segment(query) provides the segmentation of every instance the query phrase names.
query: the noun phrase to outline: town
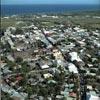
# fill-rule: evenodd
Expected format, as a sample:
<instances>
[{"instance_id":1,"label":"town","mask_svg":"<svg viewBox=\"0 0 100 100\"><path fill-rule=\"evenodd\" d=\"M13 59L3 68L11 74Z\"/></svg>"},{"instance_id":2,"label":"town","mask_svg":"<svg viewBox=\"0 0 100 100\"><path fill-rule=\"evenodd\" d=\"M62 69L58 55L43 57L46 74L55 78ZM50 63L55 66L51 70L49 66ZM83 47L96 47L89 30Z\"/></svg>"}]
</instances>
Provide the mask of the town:
<instances>
[{"instance_id":1,"label":"town","mask_svg":"<svg viewBox=\"0 0 100 100\"><path fill-rule=\"evenodd\" d=\"M92 29L91 28L87 29L88 26L84 27L79 24L73 23L72 19L71 21L72 16L68 15L52 15L40 14L38 15L31 15L31 17L27 16L19 16L15 15L8 17L4 17L0 18L7 24L7 20L11 20L7 27L6 26L1 29L0 38L0 51L1 57L0 61L1 71L1 100L100 100L100 27ZM100 16L94 16L93 19L95 18L100 20ZM91 18L91 16L86 16L86 20L87 19ZM74 16L74 18L78 19L78 16ZM15 23L14 26L10 24Z\"/></svg>"}]
</instances>

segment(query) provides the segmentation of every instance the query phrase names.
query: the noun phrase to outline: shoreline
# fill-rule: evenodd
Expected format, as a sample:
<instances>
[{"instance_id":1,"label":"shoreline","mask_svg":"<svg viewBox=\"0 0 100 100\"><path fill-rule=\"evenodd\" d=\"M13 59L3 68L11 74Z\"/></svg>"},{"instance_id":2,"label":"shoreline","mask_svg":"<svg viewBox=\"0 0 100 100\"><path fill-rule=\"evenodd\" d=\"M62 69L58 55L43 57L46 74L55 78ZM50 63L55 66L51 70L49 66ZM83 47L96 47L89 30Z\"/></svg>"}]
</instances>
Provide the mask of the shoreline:
<instances>
[{"instance_id":1,"label":"shoreline","mask_svg":"<svg viewBox=\"0 0 100 100\"><path fill-rule=\"evenodd\" d=\"M43 14L52 15L59 15L68 14L68 15L72 14L76 14L76 15L81 13L85 14L83 13L88 13L86 14L91 13L98 13L99 15L100 10L98 9L96 10L81 10L73 11L59 12L39 12L35 13L37 12L32 13L28 13L14 14L2 14L2 11L1 13L1 17L6 17L17 16L21 16L29 14L30 15L45 15Z\"/></svg>"}]
</instances>

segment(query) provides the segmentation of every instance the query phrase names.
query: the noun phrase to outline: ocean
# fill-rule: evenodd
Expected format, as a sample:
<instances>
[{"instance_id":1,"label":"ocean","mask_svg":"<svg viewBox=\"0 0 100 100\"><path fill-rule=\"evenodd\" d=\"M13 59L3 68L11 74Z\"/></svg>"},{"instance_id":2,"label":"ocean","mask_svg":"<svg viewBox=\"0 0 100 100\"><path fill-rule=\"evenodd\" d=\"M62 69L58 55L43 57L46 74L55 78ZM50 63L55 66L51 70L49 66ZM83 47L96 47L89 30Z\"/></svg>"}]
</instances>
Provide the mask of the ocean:
<instances>
[{"instance_id":1,"label":"ocean","mask_svg":"<svg viewBox=\"0 0 100 100\"><path fill-rule=\"evenodd\" d=\"M2 16L13 15L28 14L45 13L60 13L69 12L84 11L85 11L100 10L100 5L1 5L1 14Z\"/></svg>"}]
</instances>

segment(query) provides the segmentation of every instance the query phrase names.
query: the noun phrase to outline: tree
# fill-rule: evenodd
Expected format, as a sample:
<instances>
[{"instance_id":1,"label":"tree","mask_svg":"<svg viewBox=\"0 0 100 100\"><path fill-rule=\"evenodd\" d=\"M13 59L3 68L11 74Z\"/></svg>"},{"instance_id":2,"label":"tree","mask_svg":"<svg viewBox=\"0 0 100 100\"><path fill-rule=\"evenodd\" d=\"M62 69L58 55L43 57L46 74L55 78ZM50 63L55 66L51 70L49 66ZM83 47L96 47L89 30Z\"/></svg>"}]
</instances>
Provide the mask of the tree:
<instances>
[{"instance_id":1,"label":"tree","mask_svg":"<svg viewBox=\"0 0 100 100\"><path fill-rule=\"evenodd\" d=\"M50 57L51 57L51 59L55 60L55 57L52 53Z\"/></svg>"},{"instance_id":2,"label":"tree","mask_svg":"<svg viewBox=\"0 0 100 100\"><path fill-rule=\"evenodd\" d=\"M26 91L28 94L28 98L30 98L30 97L33 93L32 87L28 85L26 87Z\"/></svg>"},{"instance_id":3,"label":"tree","mask_svg":"<svg viewBox=\"0 0 100 100\"><path fill-rule=\"evenodd\" d=\"M40 95L46 97L48 96L48 91L46 87L44 87L40 86L39 89L40 87L39 94Z\"/></svg>"},{"instance_id":4,"label":"tree","mask_svg":"<svg viewBox=\"0 0 100 100\"><path fill-rule=\"evenodd\" d=\"M2 91L1 92L1 100L13 100L8 93L6 93Z\"/></svg>"},{"instance_id":5,"label":"tree","mask_svg":"<svg viewBox=\"0 0 100 100\"><path fill-rule=\"evenodd\" d=\"M11 52L12 49L11 48L10 44L8 42L3 46L4 50L6 47L5 54L7 52Z\"/></svg>"},{"instance_id":6,"label":"tree","mask_svg":"<svg viewBox=\"0 0 100 100\"><path fill-rule=\"evenodd\" d=\"M7 65L11 71L12 70L13 70L15 65L17 64L11 61L7 61Z\"/></svg>"},{"instance_id":7,"label":"tree","mask_svg":"<svg viewBox=\"0 0 100 100\"><path fill-rule=\"evenodd\" d=\"M29 67L28 63L24 61L24 62L21 63L21 67L22 66L21 70L23 73L27 73L29 71Z\"/></svg>"},{"instance_id":8,"label":"tree","mask_svg":"<svg viewBox=\"0 0 100 100\"><path fill-rule=\"evenodd\" d=\"M18 28L17 28L15 32L15 34L23 34L24 33L22 29Z\"/></svg>"},{"instance_id":9,"label":"tree","mask_svg":"<svg viewBox=\"0 0 100 100\"><path fill-rule=\"evenodd\" d=\"M22 63L23 62L23 58L19 57L18 56L15 60L16 63Z\"/></svg>"}]
</instances>

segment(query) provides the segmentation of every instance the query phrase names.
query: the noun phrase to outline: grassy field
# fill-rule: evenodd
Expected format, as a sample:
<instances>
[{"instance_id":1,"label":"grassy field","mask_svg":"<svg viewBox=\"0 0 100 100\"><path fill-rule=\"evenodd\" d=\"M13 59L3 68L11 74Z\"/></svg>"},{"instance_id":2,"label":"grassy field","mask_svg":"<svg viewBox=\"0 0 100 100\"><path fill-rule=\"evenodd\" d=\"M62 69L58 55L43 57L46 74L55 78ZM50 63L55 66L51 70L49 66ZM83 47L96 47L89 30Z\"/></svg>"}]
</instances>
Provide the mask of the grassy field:
<instances>
[{"instance_id":1,"label":"grassy field","mask_svg":"<svg viewBox=\"0 0 100 100\"><path fill-rule=\"evenodd\" d=\"M48 27L54 25L56 24L54 23L70 23L74 25L79 25L88 29L100 29L100 14L97 10L96 12L92 11L90 12L84 12L74 13L70 13L58 14L59 18L41 18L43 17L38 18L34 18L32 15L30 16L29 17L24 15L24 17L20 16L22 17L19 16L18 18L13 18L9 17L9 19L5 18L1 18L1 29L5 29L10 26L20 27L28 25L27 23L37 22L37 21L41 23L41 25L48 26ZM19 24L15 24L19 21L24 21L24 23Z\"/></svg>"},{"instance_id":2,"label":"grassy field","mask_svg":"<svg viewBox=\"0 0 100 100\"><path fill-rule=\"evenodd\" d=\"M8 17L10 18L1 18L1 29L6 29L6 28L11 26L12 27L21 27L26 25L24 22L19 24L16 24L20 21L22 20L14 18Z\"/></svg>"},{"instance_id":3,"label":"grassy field","mask_svg":"<svg viewBox=\"0 0 100 100\"><path fill-rule=\"evenodd\" d=\"M11 18L7 19L6 18L2 18L1 21L1 29L4 28L6 28L10 26L15 26L15 25L17 21L16 20Z\"/></svg>"},{"instance_id":4,"label":"grassy field","mask_svg":"<svg viewBox=\"0 0 100 100\"><path fill-rule=\"evenodd\" d=\"M100 29L100 18L96 18L88 17L83 17L77 16L79 17L74 17L69 19L73 22L72 23L80 25L86 28L93 29L91 28L96 29L96 28Z\"/></svg>"}]
</instances>

